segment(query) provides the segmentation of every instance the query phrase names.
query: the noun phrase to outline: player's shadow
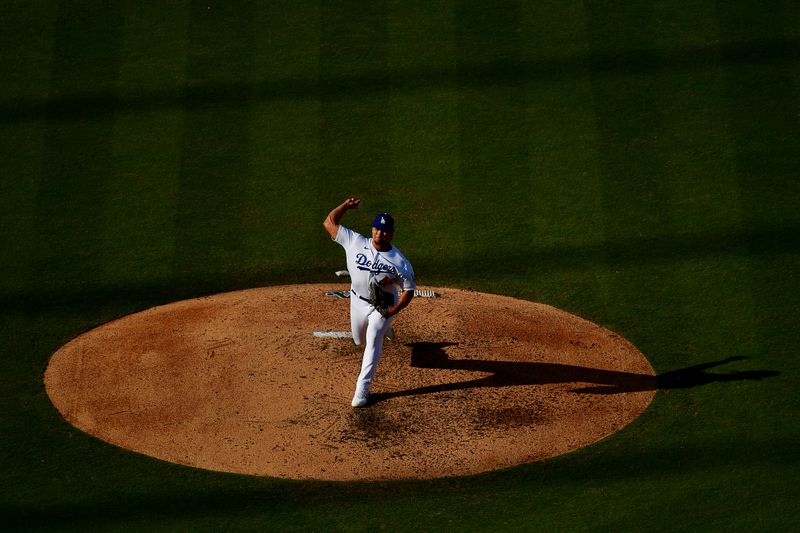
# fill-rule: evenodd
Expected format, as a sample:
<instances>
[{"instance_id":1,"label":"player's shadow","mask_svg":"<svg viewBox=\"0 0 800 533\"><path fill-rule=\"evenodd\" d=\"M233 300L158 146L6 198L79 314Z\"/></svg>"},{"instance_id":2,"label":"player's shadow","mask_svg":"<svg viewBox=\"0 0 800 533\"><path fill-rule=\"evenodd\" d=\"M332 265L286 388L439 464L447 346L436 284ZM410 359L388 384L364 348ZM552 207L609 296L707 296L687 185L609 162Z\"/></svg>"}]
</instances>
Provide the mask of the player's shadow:
<instances>
[{"instance_id":1,"label":"player's shadow","mask_svg":"<svg viewBox=\"0 0 800 533\"><path fill-rule=\"evenodd\" d=\"M377 401L391 398L479 388L495 388L521 385L574 384L573 393L609 394L695 387L716 382L762 379L779 375L778 371L766 370L744 371L721 373L710 373L709 369L725 364L746 359L745 357L733 357L668 372L655 376L644 374L596 369L567 364L463 359L451 359L445 349L458 343L444 342L421 342L407 344L411 349L411 367L482 373L481 377L469 380L418 387L412 389L374 394L372 400Z\"/></svg>"}]
</instances>

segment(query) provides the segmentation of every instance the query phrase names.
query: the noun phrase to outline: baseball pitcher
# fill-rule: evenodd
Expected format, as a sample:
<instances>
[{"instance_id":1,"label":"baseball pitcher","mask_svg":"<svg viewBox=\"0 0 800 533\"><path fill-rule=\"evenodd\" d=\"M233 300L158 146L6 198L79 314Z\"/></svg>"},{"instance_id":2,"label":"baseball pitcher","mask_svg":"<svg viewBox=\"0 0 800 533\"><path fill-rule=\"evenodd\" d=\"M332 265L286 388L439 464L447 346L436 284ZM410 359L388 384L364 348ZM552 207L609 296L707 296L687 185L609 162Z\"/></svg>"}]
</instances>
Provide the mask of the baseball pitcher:
<instances>
[{"instance_id":1,"label":"baseball pitcher","mask_svg":"<svg viewBox=\"0 0 800 533\"><path fill-rule=\"evenodd\" d=\"M346 211L360 206L360 200L351 197L330 212L322 224L333 239L345 249L347 265L351 280L350 299L350 314L353 339L356 345L365 345L361 368L352 402L352 407L365 407L368 403L370 386L381 356L385 334L389 331L397 314L411 302L416 287L413 268L402 252L391 244L394 233L394 219L387 213L380 213L374 218L370 239L339 224Z\"/></svg>"}]
</instances>

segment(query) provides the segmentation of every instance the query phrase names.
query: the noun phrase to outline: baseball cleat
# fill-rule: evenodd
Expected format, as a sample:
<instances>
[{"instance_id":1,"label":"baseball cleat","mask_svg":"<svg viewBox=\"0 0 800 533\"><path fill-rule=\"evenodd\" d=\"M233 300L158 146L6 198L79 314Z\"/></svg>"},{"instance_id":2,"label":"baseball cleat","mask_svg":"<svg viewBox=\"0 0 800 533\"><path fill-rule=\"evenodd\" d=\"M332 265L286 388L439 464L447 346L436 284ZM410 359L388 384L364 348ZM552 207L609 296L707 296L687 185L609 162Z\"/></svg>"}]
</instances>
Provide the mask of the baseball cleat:
<instances>
[{"instance_id":1,"label":"baseball cleat","mask_svg":"<svg viewBox=\"0 0 800 533\"><path fill-rule=\"evenodd\" d=\"M369 396L369 392L361 392L357 391L351 402L352 407L357 408L365 407L368 403Z\"/></svg>"},{"instance_id":2,"label":"baseball cleat","mask_svg":"<svg viewBox=\"0 0 800 533\"><path fill-rule=\"evenodd\" d=\"M391 326L385 334L385 336L388 340L393 341L394 341L395 337L395 333L392 327Z\"/></svg>"}]
</instances>

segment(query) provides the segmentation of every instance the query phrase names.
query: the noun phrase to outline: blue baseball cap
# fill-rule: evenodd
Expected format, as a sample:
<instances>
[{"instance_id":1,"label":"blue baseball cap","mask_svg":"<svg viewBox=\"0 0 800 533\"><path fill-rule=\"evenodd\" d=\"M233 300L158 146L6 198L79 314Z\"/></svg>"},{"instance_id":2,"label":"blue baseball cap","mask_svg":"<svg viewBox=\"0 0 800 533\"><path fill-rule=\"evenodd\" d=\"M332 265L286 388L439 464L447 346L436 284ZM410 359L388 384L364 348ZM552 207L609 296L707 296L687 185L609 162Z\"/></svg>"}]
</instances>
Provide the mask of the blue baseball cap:
<instances>
[{"instance_id":1,"label":"blue baseball cap","mask_svg":"<svg viewBox=\"0 0 800 533\"><path fill-rule=\"evenodd\" d=\"M390 214L386 213L380 213L375 216L372 226L377 229L390 232L394 232L394 219Z\"/></svg>"}]
</instances>

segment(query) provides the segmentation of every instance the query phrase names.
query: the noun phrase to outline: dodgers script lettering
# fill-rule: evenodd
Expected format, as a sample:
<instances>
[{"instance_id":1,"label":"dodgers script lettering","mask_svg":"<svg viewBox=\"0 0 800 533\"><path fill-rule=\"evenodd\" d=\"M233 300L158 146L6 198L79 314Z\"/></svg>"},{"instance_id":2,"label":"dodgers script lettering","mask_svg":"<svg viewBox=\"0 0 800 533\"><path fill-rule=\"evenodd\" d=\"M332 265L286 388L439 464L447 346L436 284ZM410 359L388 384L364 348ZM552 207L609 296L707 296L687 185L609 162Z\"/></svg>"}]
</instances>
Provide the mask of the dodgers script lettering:
<instances>
[{"instance_id":1,"label":"dodgers script lettering","mask_svg":"<svg viewBox=\"0 0 800 533\"><path fill-rule=\"evenodd\" d=\"M361 270L369 269L373 272L387 272L393 274L397 274L397 269L392 265L380 262L379 257L373 266L371 259L370 261L365 254L360 253L356 255L355 261Z\"/></svg>"}]
</instances>

